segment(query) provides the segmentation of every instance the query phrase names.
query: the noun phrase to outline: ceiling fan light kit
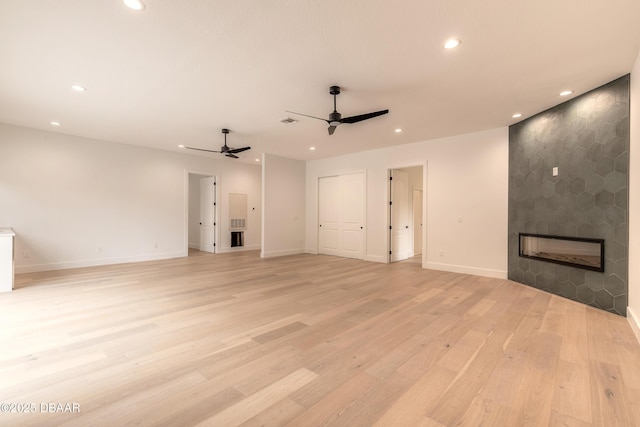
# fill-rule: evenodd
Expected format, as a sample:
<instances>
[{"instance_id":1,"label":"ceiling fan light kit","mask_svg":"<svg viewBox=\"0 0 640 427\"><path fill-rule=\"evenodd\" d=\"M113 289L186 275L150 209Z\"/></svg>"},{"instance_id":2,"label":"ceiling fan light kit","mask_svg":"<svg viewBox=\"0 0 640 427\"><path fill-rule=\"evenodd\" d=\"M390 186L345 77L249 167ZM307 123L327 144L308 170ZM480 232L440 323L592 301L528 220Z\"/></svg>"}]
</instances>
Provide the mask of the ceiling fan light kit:
<instances>
[{"instance_id":1,"label":"ceiling fan light kit","mask_svg":"<svg viewBox=\"0 0 640 427\"><path fill-rule=\"evenodd\" d=\"M341 90L339 86L330 86L329 92L334 98L334 107L333 112L330 113L328 119L324 119L309 115L286 110L286 112L325 121L329 124L328 131L329 135L333 135L337 127L341 124L352 124L389 113L388 109L370 113L343 118L341 114L337 111L337 104L336 97L340 94Z\"/></svg>"}]
</instances>

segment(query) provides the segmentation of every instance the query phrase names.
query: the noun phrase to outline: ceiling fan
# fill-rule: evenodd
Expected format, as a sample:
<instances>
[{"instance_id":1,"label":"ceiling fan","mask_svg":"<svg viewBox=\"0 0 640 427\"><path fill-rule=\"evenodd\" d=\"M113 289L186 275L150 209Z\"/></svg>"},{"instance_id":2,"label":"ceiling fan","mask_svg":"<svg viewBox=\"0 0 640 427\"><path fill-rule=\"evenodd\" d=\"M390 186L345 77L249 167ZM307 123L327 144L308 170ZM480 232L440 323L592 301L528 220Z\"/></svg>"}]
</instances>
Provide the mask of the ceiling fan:
<instances>
[{"instance_id":1,"label":"ceiling fan","mask_svg":"<svg viewBox=\"0 0 640 427\"><path fill-rule=\"evenodd\" d=\"M222 129L222 133L224 134L224 144L219 151L198 148L183 146L183 148L200 151L225 154L225 156L233 158L240 158L234 154L236 154L250 149L252 148L248 146L240 148L232 148L227 146L226 135L230 133L230 129Z\"/></svg>"},{"instance_id":2,"label":"ceiling fan","mask_svg":"<svg viewBox=\"0 0 640 427\"><path fill-rule=\"evenodd\" d=\"M344 123L351 124L383 115L389 113L388 109L370 113L343 118L341 114L337 112L336 101L336 96L340 94L340 86L331 86L329 92L334 98L334 111L329 115L329 119L324 119L317 117L291 111L286 111L286 112L316 119L326 121L329 125L328 131L329 135L333 135L337 126Z\"/></svg>"}]
</instances>

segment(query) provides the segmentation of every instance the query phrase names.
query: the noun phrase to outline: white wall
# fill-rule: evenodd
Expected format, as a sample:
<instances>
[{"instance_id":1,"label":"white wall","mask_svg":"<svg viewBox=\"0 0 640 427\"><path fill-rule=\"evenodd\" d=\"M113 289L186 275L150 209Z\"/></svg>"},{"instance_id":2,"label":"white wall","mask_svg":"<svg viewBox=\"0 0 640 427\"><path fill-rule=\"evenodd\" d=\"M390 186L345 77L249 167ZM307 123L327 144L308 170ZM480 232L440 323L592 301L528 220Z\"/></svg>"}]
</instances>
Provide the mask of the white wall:
<instances>
[{"instance_id":1,"label":"white wall","mask_svg":"<svg viewBox=\"0 0 640 427\"><path fill-rule=\"evenodd\" d=\"M268 257L304 253L305 223L305 162L289 159L263 153L262 164L263 205L262 248L261 257Z\"/></svg>"},{"instance_id":2,"label":"white wall","mask_svg":"<svg viewBox=\"0 0 640 427\"><path fill-rule=\"evenodd\" d=\"M629 180L629 266L628 288L629 300L627 313L630 322L639 341L640 339L640 264L637 260L640 260L640 55L639 55L631 72L630 87L630 157Z\"/></svg>"},{"instance_id":3,"label":"white wall","mask_svg":"<svg viewBox=\"0 0 640 427\"><path fill-rule=\"evenodd\" d=\"M388 204L387 169L420 165L424 166L425 178L423 185L426 220L424 230L426 237L423 253L423 267L503 278L507 277L508 158L508 128L500 128L487 131L415 143L307 162L306 187L306 252L317 253L318 192L317 181L319 177L367 170L367 243L365 259L386 263L388 250L387 225Z\"/></svg>"},{"instance_id":4,"label":"white wall","mask_svg":"<svg viewBox=\"0 0 640 427\"><path fill-rule=\"evenodd\" d=\"M215 252L220 253L233 251L256 250L261 249L262 203L261 166L247 165L226 158L226 170L220 169L217 165L215 172L211 174L217 176L217 188L216 192L217 204L216 215L220 225L217 229L219 233L219 245ZM228 206L230 193L247 194L247 202L248 208L246 228L244 232L244 247L231 247L230 215ZM225 162L224 159L218 162Z\"/></svg>"},{"instance_id":5,"label":"white wall","mask_svg":"<svg viewBox=\"0 0 640 427\"><path fill-rule=\"evenodd\" d=\"M187 252L187 226L188 172L218 175L223 196L231 192L247 192L251 204L257 206L253 228L245 237L247 244L259 248L261 229L260 211L261 187L260 168L226 159L215 159L99 141L56 133L0 124L0 225L13 227L16 233L16 273L184 256ZM223 244L230 245L230 235Z\"/></svg>"}]
</instances>

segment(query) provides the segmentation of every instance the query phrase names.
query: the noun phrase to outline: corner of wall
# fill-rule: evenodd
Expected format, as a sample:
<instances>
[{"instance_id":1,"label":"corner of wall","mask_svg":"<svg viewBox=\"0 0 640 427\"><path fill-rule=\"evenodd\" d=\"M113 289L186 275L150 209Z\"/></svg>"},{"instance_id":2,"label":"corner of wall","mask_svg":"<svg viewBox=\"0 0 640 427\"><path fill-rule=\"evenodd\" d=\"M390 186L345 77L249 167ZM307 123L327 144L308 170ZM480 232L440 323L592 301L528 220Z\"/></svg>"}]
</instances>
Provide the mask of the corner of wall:
<instances>
[{"instance_id":1,"label":"corner of wall","mask_svg":"<svg viewBox=\"0 0 640 427\"><path fill-rule=\"evenodd\" d=\"M629 135L630 139L629 168L629 236L628 255L630 260L637 259L640 254L640 221L637 220L640 209L640 85L640 51L631 72L630 83L630 124ZM627 316L636 336L640 340L640 266L634 262L630 262L628 270L628 301Z\"/></svg>"},{"instance_id":2,"label":"corner of wall","mask_svg":"<svg viewBox=\"0 0 640 427\"><path fill-rule=\"evenodd\" d=\"M633 331L635 336L639 343L640 343L640 319L633 309L631 307L627 307L627 318L632 330Z\"/></svg>"}]
</instances>

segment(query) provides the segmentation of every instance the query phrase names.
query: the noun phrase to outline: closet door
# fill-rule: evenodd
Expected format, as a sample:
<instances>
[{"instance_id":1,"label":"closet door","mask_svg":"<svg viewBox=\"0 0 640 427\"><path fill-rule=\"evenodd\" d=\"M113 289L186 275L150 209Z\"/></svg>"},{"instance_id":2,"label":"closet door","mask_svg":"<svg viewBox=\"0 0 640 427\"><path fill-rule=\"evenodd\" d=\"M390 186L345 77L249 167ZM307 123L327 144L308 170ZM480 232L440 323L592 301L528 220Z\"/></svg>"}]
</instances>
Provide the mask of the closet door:
<instances>
[{"instance_id":1,"label":"closet door","mask_svg":"<svg viewBox=\"0 0 640 427\"><path fill-rule=\"evenodd\" d=\"M358 173L336 176L319 178L319 253L322 254L361 259L364 258L365 193L365 178L364 173Z\"/></svg>"},{"instance_id":2,"label":"closet door","mask_svg":"<svg viewBox=\"0 0 640 427\"><path fill-rule=\"evenodd\" d=\"M339 180L338 176L324 177L319 179L319 228L319 246L318 250L320 254L333 255L340 256L340 228L341 204Z\"/></svg>"}]
</instances>

